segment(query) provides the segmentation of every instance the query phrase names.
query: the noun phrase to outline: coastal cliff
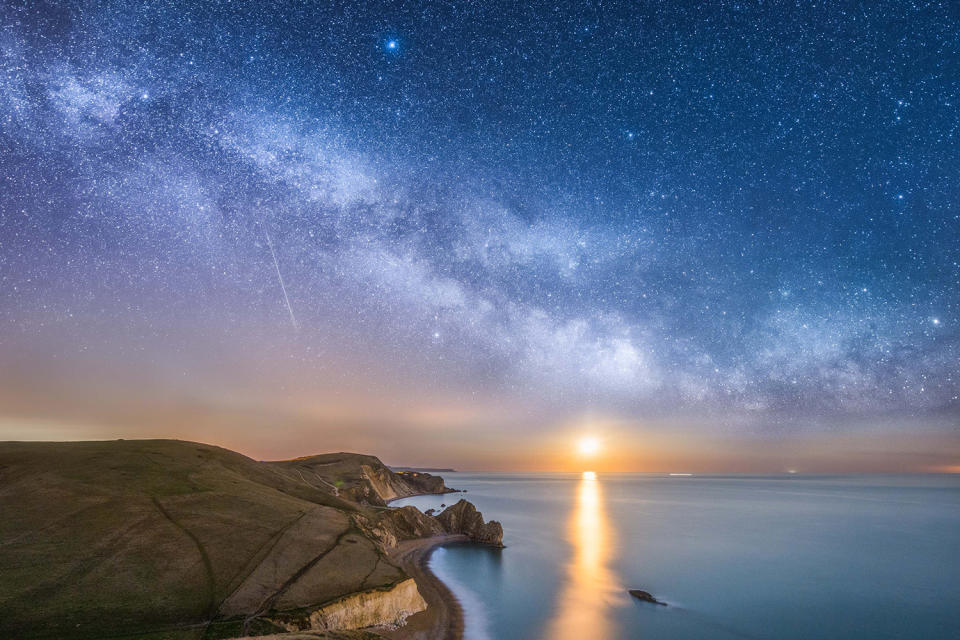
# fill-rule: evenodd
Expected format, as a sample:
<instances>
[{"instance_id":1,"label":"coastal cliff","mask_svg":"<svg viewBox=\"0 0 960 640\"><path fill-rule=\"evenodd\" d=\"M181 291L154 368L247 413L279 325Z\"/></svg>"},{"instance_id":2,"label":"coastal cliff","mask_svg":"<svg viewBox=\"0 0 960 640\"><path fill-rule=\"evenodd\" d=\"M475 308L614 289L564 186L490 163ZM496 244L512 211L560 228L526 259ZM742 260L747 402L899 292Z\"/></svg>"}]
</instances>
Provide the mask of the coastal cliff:
<instances>
[{"instance_id":1,"label":"coastal cliff","mask_svg":"<svg viewBox=\"0 0 960 640\"><path fill-rule=\"evenodd\" d=\"M422 573L397 549L423 540L472 541L501 546L503 530L463 500L434 517L412 507L384 508L386 500L417 493L450 491L437 475L393 473L374 456L331 454L289 461L259 462L222 448L190 442L157 440L59 443L0 443L0 512L17 515L0 521L0 637L76 639L153 635L185 640L398 626L427 605L410 575Z\"/></svg>"},{"instance_id":2,"label":"coastal cliff","mask_svg":"<svg viewBox=\"0 0 960 640\"><path fill-rule=\"evenodd\" d=\"M354 516L355 523L369 537L376 540L383 548L393 549L400 541L446 535L459 535L468 540L496 547L502 547L503 530L499 522L494 521L484 522L482 514L468 501L463 499L436 515L428 515L411 506L396 508L380 513L376 519L368 519L361 515Z\"/></svg>"},{"instance_id":3,"label":"coastal cliff","mask_svg":"<svg viewBox=\"0 0 960 640\"><path fill-rule=\"evenodd\" d=\"M288 631L332 631L360 629L378 626L398 627L404 624L407 617L426 609L427 603L420 594L414 579L408 578L387 588L375 589L350 594L310 611L280 614L270 619Z\"/></svg>"},{"instance_id":4,"label":"coastal cliff","mask_svg":"<svg viewBox=\"0 0 960 640\"><path fill-rule=\"evenodd\" d=\"M501 524L496 521L485 522L482 515L473 504L462 499L454 505L441 512L436 518L448 533L458 533L466 536L473 541L502 548L503 530Z\"/></svg>"},{"instance_id":5,"label":"coastal cliff","mask_svg":"<svg viewBox=\"0 0 960 640\"><path fill-rule=\"evenodd\" d=\"M411 471L393 471L374 456L344 452L331 454L324 454L268 463L296 475L304 482L323 491L332 493L360 504L384 507L390 500L417 495L450 493L456 491L446 487L443 478L425 472Z\"/></svg>"}]
</instances>

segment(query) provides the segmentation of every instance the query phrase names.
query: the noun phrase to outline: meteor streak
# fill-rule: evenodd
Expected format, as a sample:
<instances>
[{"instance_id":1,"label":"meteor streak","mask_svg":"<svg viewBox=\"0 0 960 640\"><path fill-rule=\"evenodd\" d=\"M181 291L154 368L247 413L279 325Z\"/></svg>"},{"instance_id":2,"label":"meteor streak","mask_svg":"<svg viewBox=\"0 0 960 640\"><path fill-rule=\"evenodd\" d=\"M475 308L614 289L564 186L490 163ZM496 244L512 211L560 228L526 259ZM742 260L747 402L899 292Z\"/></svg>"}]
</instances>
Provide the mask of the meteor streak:
<instances>
[{"instance_id":1,"label":"meteor streak","mask_svg":"<svg viewBox=\"0 0 960 640\"><path fill-rule=\"evenodd\" d=\"M299 330L299 327L293 311L279 266L277 258L270 236L266 229L264 229L264 233L273 261L278 279L283 295L286 306L290 316L291 322L295 330Z\"/></svg>"}]
</instances>

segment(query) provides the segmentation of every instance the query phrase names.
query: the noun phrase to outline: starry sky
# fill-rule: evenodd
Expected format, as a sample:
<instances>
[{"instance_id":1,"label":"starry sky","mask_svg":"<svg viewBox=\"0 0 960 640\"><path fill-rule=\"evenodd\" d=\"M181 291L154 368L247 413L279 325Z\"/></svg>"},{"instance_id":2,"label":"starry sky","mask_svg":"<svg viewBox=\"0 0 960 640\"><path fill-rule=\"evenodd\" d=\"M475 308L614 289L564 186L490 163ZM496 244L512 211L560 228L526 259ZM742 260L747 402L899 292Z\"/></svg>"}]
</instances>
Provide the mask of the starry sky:
<instances>
[{"instance_id":1,"label":"starry sky","mask_svg":"<svg viewBox=\"0 0 960 640\"><path fill-rule=\"evenodd\" d=\"M489 469L565 469L575 435L591 432L604 442L603 468L624 470L837 471L960 471L960 5L954 2L529 2L79 1L7 0L0 10L0 439L177 437L216 443L263 459L342 449L368 451L394 463Z\"/></svg>"}]
</instances>

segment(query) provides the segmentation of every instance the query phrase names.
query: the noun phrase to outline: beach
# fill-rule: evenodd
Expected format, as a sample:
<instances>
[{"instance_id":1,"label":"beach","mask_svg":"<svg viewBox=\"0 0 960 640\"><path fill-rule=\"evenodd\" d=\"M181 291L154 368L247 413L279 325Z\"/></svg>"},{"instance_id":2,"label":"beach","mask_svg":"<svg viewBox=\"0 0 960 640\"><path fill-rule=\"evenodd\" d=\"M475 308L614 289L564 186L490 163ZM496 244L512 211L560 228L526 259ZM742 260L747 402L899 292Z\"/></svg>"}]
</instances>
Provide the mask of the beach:
<instances>
[{"instance_id":1,"label":"beach","mask_svg":"<svg viewBox=\"0 0 960 640\"><path fill-rule=\"evenodd\" d=\"M464 619L462 607L453 593L429 568L429 560L432 553L440 546L454 543L467 542L468 538L462 535L446 535L401 542L390 555L391 559L416 581L419 592L428 605L427 609L409 617L405 625L395 630L380 631L382 635L393 640L459 640L464 634Z\"/></svg>"},{"instance_id":2,"label":"beach","mask_svg":"<svg viewBox=\"0 0 960 640\"><path fill-rule=\"evenodd\" d=\"M429 568L429 561L432 554L439 547L450 544L469 542L468 537L461 535L444 535L401 542L390 555L390 559L399 566L411 577L415 579L418 590L428 605L427 609L408 617L404 625L393 629L379 627L367 630L373 633L369 635L362 630L333 632L311 631L257 637L266 640L291 640L315 638L330 638L332 633L337 637L367 637L380 637L392 640L460 640L464 633L464 613L459 601L451 591ZM253 636L236 640L254 640Z\"/></svg>"}]
</instances>

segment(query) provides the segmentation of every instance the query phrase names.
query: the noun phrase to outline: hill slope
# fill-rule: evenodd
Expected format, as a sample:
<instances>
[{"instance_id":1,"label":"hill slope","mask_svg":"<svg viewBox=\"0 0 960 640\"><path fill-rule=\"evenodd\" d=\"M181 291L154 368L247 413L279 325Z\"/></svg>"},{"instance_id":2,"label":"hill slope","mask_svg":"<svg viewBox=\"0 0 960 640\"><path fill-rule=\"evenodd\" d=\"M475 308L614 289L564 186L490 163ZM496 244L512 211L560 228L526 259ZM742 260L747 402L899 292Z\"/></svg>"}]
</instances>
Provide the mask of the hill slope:
<instances>
[{"instance_id":1,"label":"hill slope","mask_svg":"<svg viewBox=\"0 0 960 640\"><path fill-rule=\"evenodd\" d=\"M0 443L0 584L0 637L70 638L121 637L197 639L343 624L345 596L362 592L385 595L398 619L424 606L406 572L389 558L390 548L403 538L469 531L459 522L445 523L411 508L387 509L347 500L341 491L304 479L302 462L263 463L215 446L177 441L116 441L67 443ZM384 480L390 488L408 485L387 475L364 487L362 466L383 467L376 458L365 457L364 464L341 458L341 472L354 474L348 495L363 494L383 500L372 486ZM490 542L498 543L497 524Z\"/></svg>"}]
</instances>

